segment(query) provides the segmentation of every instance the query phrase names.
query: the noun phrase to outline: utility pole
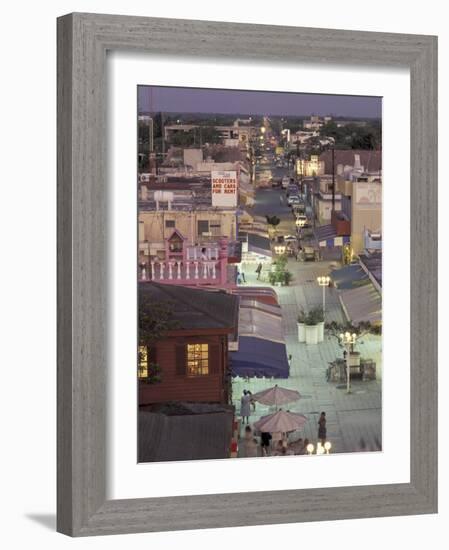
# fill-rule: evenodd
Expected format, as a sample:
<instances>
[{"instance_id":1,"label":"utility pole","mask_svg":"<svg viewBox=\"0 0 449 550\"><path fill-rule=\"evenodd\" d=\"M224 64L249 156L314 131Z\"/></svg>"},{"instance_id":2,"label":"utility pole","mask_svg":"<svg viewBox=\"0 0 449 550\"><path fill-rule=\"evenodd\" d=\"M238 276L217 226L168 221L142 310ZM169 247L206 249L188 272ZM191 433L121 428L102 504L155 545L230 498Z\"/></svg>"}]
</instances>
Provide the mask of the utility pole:
<instances>
[{"instance_id":1,"label":"utility pole","mask_svg":"<svg viewBox=\"0 0 449 550\"><path fill-rule=\"evenodd\" d=\"M162 157L163 157L162 161L164 161L165 155L165 138L164 119L164 114L165 113L161 112L161 125L162 143Z\"/></svg>"},{"instance_id":2,"label":"utility pole","mask_svg":"<svg viewBox=\"0 0 449 550\"><path fill-rule=\"evenodd\" d=\"M335 148L333 145L332 150L332 214L334 213L335 209Z\"/></svg>"}]
</instances>

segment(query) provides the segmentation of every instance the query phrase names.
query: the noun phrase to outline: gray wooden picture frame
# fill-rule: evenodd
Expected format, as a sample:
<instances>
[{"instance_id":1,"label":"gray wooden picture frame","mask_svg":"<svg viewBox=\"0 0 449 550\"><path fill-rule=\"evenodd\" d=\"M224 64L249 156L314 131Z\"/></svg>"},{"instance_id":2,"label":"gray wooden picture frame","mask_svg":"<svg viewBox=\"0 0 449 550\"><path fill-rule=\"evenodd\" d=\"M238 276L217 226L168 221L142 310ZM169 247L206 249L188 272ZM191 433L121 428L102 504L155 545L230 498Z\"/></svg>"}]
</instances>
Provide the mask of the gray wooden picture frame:
<instances>
[{"instance_id":1,"label":"gray wooden picture frame","mask_svg":"<svg viewBox=\"0 0 449 550\"><path fill-rule=\"evenodd\" d=\"M75 13L58 18L58 412L57 531L74 536L206 528L432 513L437 512L437 37L429 36L242 24ZM149 53L237 59L242 57L263 60L378 65L409 68L411 76L411 374L411 483L330 488L118 500L106 500L106 385L108 361L107 352L107 253L106 102L106 54L108 50L130 50Z\"/></svg>"}]
</instances>

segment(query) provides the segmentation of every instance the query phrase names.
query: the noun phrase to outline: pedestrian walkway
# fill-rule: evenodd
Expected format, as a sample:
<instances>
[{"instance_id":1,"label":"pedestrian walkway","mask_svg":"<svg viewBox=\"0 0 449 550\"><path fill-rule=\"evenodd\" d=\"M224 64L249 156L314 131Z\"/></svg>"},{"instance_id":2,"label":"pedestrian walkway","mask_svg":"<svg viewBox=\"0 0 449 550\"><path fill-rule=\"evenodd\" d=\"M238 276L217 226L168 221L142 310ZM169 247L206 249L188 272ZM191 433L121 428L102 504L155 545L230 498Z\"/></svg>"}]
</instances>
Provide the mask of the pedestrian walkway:
<instances>
[{"instance_id":1,"label":"pedestrian walkway","mask_svg":"<svg viewBox=\"0 0 449 550\"><path fill-rule=\"evenodd\" d=\"M314 262L306 263L289 260L287 268L293 275L293 281L289 287L275 287L282 310L287 351L292 357L290 367L290 377L285 380L258 379L254 378L247 380L236 378L233 382L233 401L238 413L240 406L240 398L244 389L248 389L253 393L271 387L276 383L284 387L297 390L303 396L300 400L290 404L286 409L304 414L309 419L303 430L297 433L297 437L307 438L316 445L318 426L318 419L321 411L325 411L327 419L327 438L332 444L332 452L347 452L377 450L381 448L382 435L381 420L381 336L365 335L356 348L366 358L372 358L377 362L378 380L364 382L352 381L352 393L347 394L345 388L338 388L336 384L327 382L325 374L329 362L344 354L336 338L325 335L325 341L315 346L297 342L297 317L301 307L305 310L322 305L322 289L317 285L316 277L328 274L332 266L331 262ZM333 288L326 288L326 322L334 321L344 322L344 315L339 302L337 290ZM256 266L252 264L243 267L248 286L268 286L267 282L257 280ZM250 415L250 425L262 416L274 412L275 408L256 404L256 410Z\"/></svg>"}]
</instances>

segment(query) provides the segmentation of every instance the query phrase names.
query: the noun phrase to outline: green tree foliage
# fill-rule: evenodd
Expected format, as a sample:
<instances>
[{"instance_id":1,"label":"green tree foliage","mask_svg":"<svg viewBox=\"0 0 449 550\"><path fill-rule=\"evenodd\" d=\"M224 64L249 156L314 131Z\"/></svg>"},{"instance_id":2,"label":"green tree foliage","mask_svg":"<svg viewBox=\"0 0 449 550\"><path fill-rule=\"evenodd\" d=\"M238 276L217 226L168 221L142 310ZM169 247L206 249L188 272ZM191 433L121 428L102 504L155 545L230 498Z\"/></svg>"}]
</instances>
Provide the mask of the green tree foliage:
<instances>
[{"instance_id":1,"label":"green tree foliage","mask_svg":"<svg viewBox=\"0 0 449 550\"><path fill-rule=\"evenodd\" d=\"M222 140L220 132L216 130L215 126L203 126L198 129L200 131L201 143L204 144L206 143L213 144L221 143Z\"/></svg>"},{"instance_id":2,"label":"green tree foliage","mask_svg":"<svg viewBox=\"0 0 449 550\"><path fill-rule=\"evenodd\" d=\"M381 148L381 126L380 121L374 121L364 126L360 126L356 124L348 124L339 128L335 121L330 121L320 129L320 135L323 137L333 137L335 141L335 147L338 149L354 149L371 150Z\"/></svg>"},{"instance_id":3,"label":"green tree foliage","mask_svg":"<svg viewBox=\"0 0 449 550\"><path fill-rule=\"evenodd\" d=\"M190 131L186 132L182 131L178 131L171 135L170 140L171 144L177 147L192 147L195 143L195 135L194 131Z\"/></svg>"},{"instance_id":4,"label":"green tree foliage","mask_svg":"<svg viewBox=\"0 0 449 550\"><path fill-rule=\"evenodd\" d=\"M280 218L274 215L275 216L266 215L266 220L268 224L274 228L277 227L280 223Z\"/></svg>"},{"instance_id":5,"label":"green tree foliage","mask_svg":"<svg viewBox=\"0 0 449 550\"><path fill-rule=\"evenodd\" d=\"M140 293L139 298L139 341L140 345L146 345L151 346L163 336L166 331L174 329L178 327L178 323L173 318L173 305L169 302L156 302L149 296L144 293Z\"/></svg>"},{"instance_id":6,"label":"green tree foliage","mask_svg":"<svg viewBox=\"0 0 449 550\"><path fill-rule=\"evenodd\" d=\"M155 302L148 296L140 292L139 299L139 312L138 316L139 324L139 347L145 347L149 350L169 330L177 329L179 325L173 318L172 305L168 302ZM157 383L161 381L161 369L158 363L148 363L148 377L145 381L151 384ZM139 365L142 360L142 355L139 349Z\"/></svg>"}]
</instances>

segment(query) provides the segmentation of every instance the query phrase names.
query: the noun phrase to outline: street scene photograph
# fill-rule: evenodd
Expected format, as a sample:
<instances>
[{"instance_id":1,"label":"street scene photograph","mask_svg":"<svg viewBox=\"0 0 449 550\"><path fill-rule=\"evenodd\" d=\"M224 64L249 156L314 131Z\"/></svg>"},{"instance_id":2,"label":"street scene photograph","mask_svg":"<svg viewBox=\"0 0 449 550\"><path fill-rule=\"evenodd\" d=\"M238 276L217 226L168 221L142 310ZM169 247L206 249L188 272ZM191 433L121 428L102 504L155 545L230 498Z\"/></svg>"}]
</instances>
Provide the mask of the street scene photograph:
<instances>
[{"instance_id":1,"label":"street scene photograph","mask_svg":"<svg viewBox=\"0 0 449 550\"><path fill-rule=\"evenodd\" d=\"M138 338L136 353L138 405L138 463L152 462L317 455L382 451L382 97L156 86L144 85L137 87L137 116Z\"/></svg>"}]
</instances>

